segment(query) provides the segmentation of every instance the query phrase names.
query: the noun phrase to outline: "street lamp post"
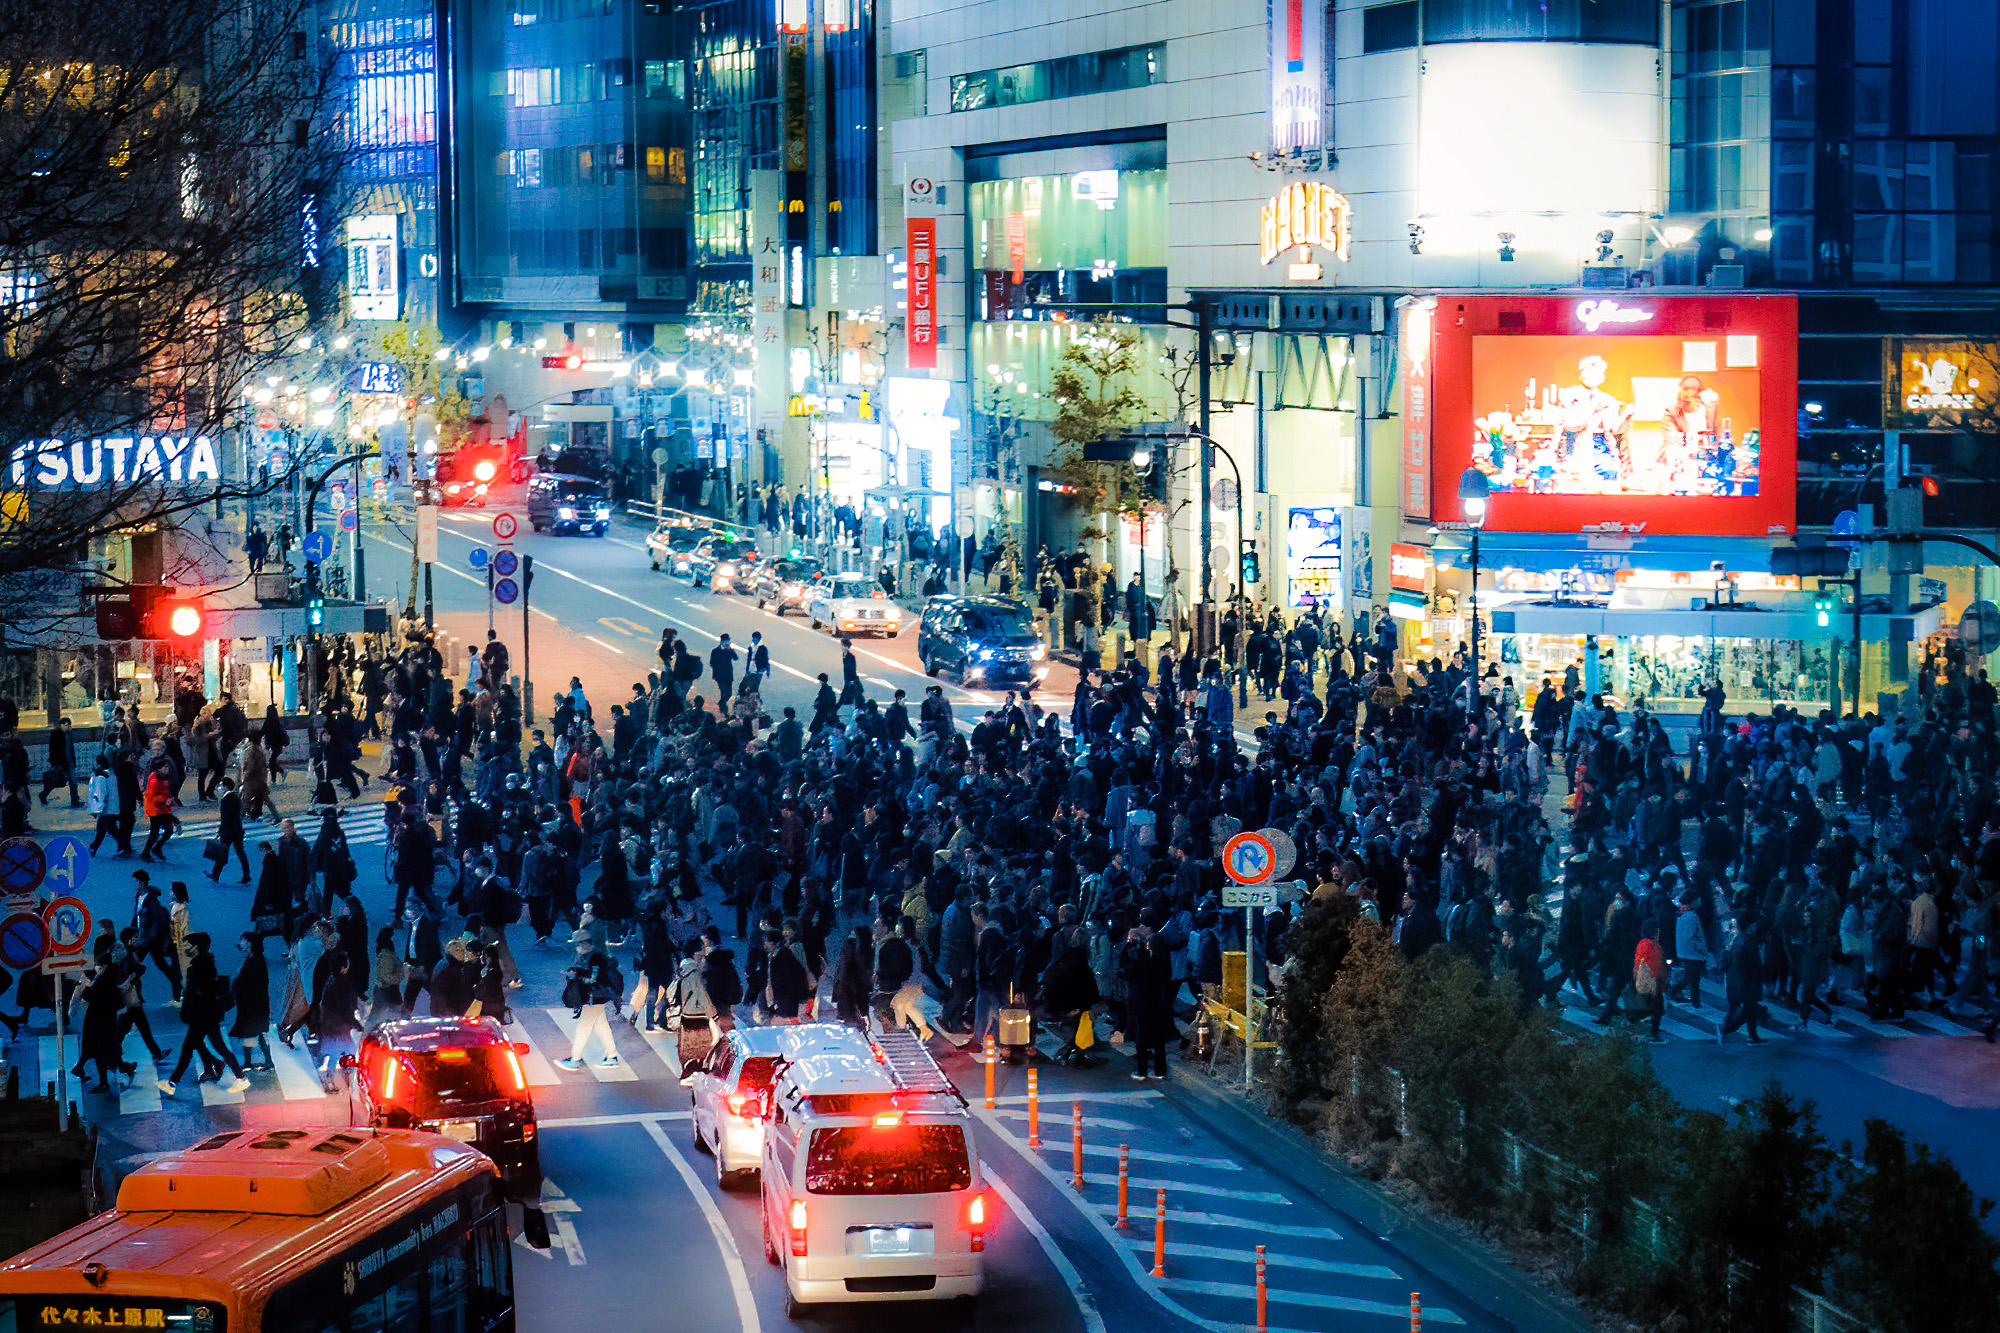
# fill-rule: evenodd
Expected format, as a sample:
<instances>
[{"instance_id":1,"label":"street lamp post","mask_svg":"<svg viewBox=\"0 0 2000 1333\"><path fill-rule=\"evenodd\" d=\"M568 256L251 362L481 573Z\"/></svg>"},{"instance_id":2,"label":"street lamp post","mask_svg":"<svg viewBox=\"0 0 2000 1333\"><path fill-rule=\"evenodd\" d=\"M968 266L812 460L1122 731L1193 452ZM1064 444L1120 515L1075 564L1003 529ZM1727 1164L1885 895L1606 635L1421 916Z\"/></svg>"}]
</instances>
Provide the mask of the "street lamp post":
<instances>
[{"instance_id":1,"label":"street lamp post","mask_svg":"<svg viewBox=\"0 0 2000 1333\"><path fill-rule=\"evenodd\" d=\"M1463 516L1470 530L1470 590L1468 604L1471 623L1470 643L1471 653L1468 702L1475 722L1483 730L1484 723L1481 698L1480 629L1477 605L1477 588L1479 568L1479 534L1485 520L1490 493L1490 481L1478 468L1467 468L1461 475L1458 492Z\"/></svg>"}]
</instances>

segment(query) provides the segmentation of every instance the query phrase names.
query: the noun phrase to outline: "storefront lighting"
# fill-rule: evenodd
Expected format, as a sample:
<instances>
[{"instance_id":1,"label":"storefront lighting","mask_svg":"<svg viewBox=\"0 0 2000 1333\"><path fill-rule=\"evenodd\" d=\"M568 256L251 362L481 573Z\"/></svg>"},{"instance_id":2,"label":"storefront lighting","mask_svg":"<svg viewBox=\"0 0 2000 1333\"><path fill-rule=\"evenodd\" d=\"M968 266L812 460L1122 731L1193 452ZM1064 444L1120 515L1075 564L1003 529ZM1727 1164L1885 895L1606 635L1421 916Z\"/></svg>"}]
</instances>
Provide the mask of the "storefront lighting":
<instances>
[{"instance_id":1,"label":"storefront lighting","mask_svg":"<svg viewBox=\"0 0 2000 1333\"><path fill-rule=\"evenodd\" d=\"M253 400L260 404L268 404L274 401L276 396L273 390L267 387L261 387L254 391Z\"/></svg>"},{"instance_id":2,"label":"storefront lighting","mask_svg":"<svg viewBox=\"0 0 2000 1333\"><path fill-rule=\"evenodd\" d=\"M316 403L327 403L333 395L332 389L326 386L316 386L310 390L309 397Z\"/></svg>"},{"instance_id":3,"label":"storefront lighting","mask_svg":"<svg viewBox=\"0 0 2000 1333\"><path fill-rule=\"evenodd\" d=\"M740 370L736 372L736 387L740 389L748 389L753 381L749 371L745 370Z\"/></svg>"},{"instance_id":4,"label":"storefront lighting","mask_svg":"<svg viewBox=\"0 0 2000 1333\"><path fill-rule=\"evenodd\" d=\"M1770 227L1756 229L1753 233L1753 240L1759 243L1769 243L1773 238L1774 232Z\"/></svg>"},{"instance_id":5,"label":"storefront lighting","mask_svg":"<svg viewBox=\"0 0 2000 1333\"><path fill-rule=\"evenodd\" d=\"M660 374L669 378L678 378L680 374L680 368L679 363L670 361L663 364Z\"/></svg>"},{"instance_id":6,"label":"storefront lighting","mask_svg":"<svg viewBox=\"0 0 2000 1333\"><path fill-rule=\"evenodd\" d=\"M344 335L333 339L333 347L337 350L346 350L351 344L351 339Z\"/></svg>"},{"instance_id":7,"label":"storefront lighting","mask_svg":"<svg viewBox=\"0 0 2000 1333\"><path fill-rule=\"evenodd\" d=\"M1824 411L1824 405L1816 401L1809 401L1803 404L1804 411L1810 416L1820 416Z\"/></svg>"},{"instance_id":8,"label":"storefront lighting","mask_svg":"<svg viewBox=\"0 0 2000 1333\"><path fill-rule=\"evenodd\" d=\"M326 427L332 424L336 415L334 409L327 407L315 410L313 417L315 424L321 427Z\"/></svg>"},{"instance_id":9,"label":"storefront lighting","mask_svg":"<svg viewBox=\"0 0 2000 1333\"><path fill-rule=\"evenodd\" d=\"M533 343L533 348L538 351L546 349L547 345L547 341L546 337L537 337Z\"/></svg>"},{"instance_id":10,"label":"storefront lighting","mask_svg":"<svg viewBox=\"0 0 2000 1333\"><path fill-rule=\"evenodd\" d=\"M282 382L282 377L276 374L272 374L265 377L266 384L274 388Z\"/></svg>"},{"instance_id":11,"label":"storefront lighting","mask_svg":"<svg viewBox=\"0 0 2000 1333\"><path fill-rule=\"evenodd\" d=\"M489 358L492 349L488 346L482 346L475 349L472 354L471 359L476 362L483 362Z\"/></svg>"},{"instance_id":12,"label":"storefront lighting","mask_svg":"<svg viewBox=\"0 0 2000 1333\"><path fill-rule=\"evenodd\" d=\"M1689 243L1694 237L1695 233L1692 229L1683 225L1666 226L1660 233L1662 239L1668 247L1678 247Z\"/></svg>"},{"instance_id":13,"label":"storefront lighting","mask_svg":"<svg viewBox=\"0 0 2000 1333\"><path fill-rule=\"evenodd\" d=\"M706 380L706 372L700 368L690 368L686 373L686 382L689 387L702 387Z\"/></svg>"},{"instance_id":14,"label":"storefront lighting","mask_svg":"<svg viewBox=\"0 0 2000 1333\"><path fill-rule=\"evenodd\" d=\"M295 342L295 350L300 351L307 351L311 349L313 345L313 340L310 334L301 334Z\"/></svg>"}]
</instances>

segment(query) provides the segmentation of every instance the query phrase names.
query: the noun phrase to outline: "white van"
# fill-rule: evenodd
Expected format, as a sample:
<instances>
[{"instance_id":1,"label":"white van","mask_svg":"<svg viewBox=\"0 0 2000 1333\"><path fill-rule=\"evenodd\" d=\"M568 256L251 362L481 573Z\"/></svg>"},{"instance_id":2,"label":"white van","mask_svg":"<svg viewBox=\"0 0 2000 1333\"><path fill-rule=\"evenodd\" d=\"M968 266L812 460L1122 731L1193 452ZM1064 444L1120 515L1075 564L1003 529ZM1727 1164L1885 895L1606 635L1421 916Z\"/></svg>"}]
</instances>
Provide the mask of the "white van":
<instances>
[{"instance_id":1,"label":"white van","mask_svg":"<svg viewBox=\"0 0 2000 1333\"><path fill-rule=\"evenodd\" d=\"M983 1286L983 1252L995 1218L996 1200L981 1178L972 1118L963 1099L912 1033L878 1034L868 1056L844 1052L811 1052L779 1069L763 1148L761 1202L766 1258L784 1270L789 1318L808 1303L973 1298Z\"/></svg>"}]
</instances>

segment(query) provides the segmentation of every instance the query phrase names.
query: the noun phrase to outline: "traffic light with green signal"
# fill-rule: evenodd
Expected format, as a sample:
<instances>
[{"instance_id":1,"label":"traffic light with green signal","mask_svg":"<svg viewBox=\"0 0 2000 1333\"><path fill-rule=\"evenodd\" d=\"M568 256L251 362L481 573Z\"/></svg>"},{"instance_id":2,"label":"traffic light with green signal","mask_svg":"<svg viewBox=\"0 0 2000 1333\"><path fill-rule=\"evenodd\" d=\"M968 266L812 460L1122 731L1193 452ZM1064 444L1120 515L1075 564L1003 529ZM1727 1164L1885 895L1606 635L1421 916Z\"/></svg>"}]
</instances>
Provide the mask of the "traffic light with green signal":
<instances>
[{"instance_id":1,"label":"traffic light with green signal","mask_svg":"<svg viewBox=\"0 0 2000 1333\"><path fill-rule=\"evenodd\" d=\"M1824 591L1815 592L1813 602L1818 625L1823 628L1830 626L1832 613L1834 608L1834 601L1831 593Z\"/></svg>"},{"instance_id":2,"label":"traffic light with green signal","mask_svg":"<svg viewBox=\"0 0 2000 1333\"><path fill-rule=\"evenodd\" d=\"M1246 588L1261 581L1261 564L1257 541L1253 539L1243 539L1240 544L1240 576L1242 585Z\"/></svg>"},{"instance_id":3,"label":"traffic light with green signal","mask_svg":"<svg viewBox=\"0 0 2000 1333\"><path fill-rule=\"evenodd\" d=\"M325 596L316 590L308 594L306 602L306 618L309 629L317 631L325 624Z\"/></svg>"}]
</instances>

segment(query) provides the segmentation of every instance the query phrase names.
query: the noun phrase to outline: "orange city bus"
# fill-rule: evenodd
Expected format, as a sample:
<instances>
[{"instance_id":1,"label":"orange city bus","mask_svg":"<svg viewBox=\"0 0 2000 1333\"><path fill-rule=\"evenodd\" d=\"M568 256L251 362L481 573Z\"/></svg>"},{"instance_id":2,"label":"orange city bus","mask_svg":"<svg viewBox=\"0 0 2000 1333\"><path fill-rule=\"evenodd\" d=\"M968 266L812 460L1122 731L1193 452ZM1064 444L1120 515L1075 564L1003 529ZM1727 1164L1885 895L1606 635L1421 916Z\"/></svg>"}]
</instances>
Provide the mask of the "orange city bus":
<instances>
[{"instance_id":1,"label":"orange city bus","mask_svg":"<svg viewBox=\"0 0 2000 1333\"><path fill-rule=\"evenodd\" d=\"M228 1131L140 1168L122 1182L114 1209L0 1264L0 1333L89 1328L157 1329L191 1333L486 1333L515 1329L509 1239L497 1168L468 1145L422 1131L319 1128Z\"/></svg>"}]
</instances>

